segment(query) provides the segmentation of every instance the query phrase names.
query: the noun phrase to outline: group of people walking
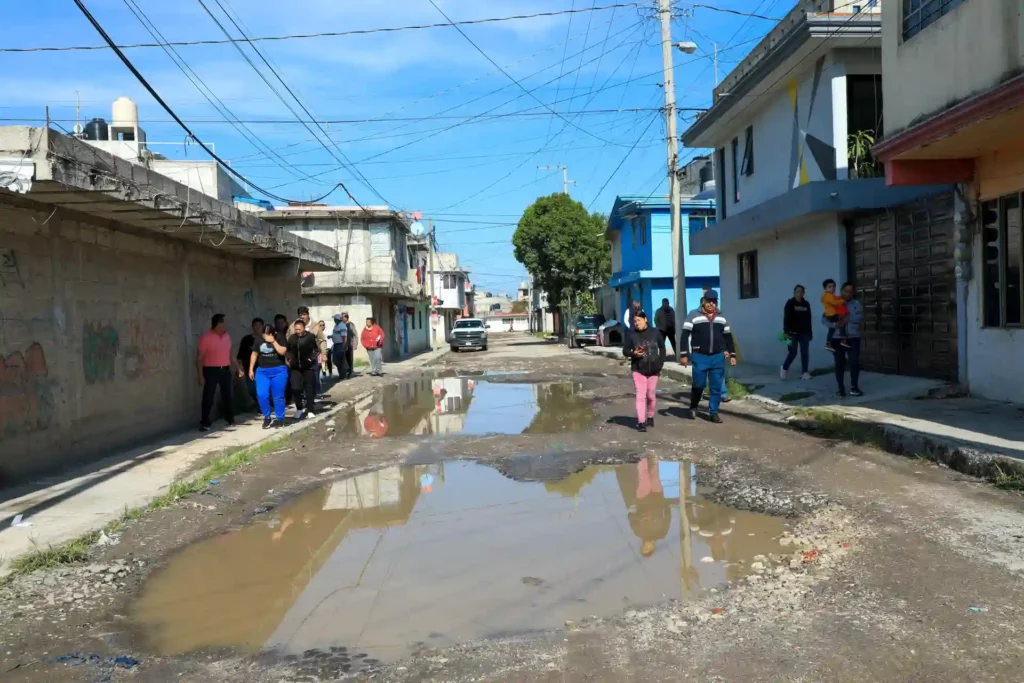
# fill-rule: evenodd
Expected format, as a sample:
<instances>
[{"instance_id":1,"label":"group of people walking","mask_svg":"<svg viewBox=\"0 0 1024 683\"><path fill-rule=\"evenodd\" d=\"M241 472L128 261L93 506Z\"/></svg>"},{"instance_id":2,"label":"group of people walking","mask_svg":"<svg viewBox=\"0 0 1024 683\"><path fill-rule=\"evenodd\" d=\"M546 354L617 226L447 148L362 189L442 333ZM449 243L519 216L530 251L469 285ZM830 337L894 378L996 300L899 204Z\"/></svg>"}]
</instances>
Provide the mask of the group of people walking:
<instances>
[{"instance_id":1,"label":"group of people walking","mask_svg":"<svg viewBox=\"0 0 1024 683\"><path fill-rule=\"evenodd\" d=\"M323 394L322 382L336 367L340 380L353 378L354 351L361 342L370 357L371 375L383 376L381 352L384 342L384 332L371 316L359 335L347 312L333 316L335 324L329 335L323 321L311 324L309 308L299 307L296 319L289 324L286 315L276 314L272 326L259 318L251 321L251 333L242 338L237 354L232 357L232 341L226 330L225 314L217 314L212 317L210 330L200 336L197 355L198 382L203 387L200 432L211 429L211 414L217 390L220 390L223 417L228 425L235 425L231 388L235 376L246 379L250 393L260 406L264 429L283 426L287 406L295 403L295 418L299 420L315 413L315 401Z\"/></svg>"},{"instance_id":2,"label":"group of people walking","mask_svg":"<svg viewBox=\"0 0 1024 683\"><path fill-rule=\"evenodd\" d=\"M722 423L719 411L724 394L726 365L736 366L735 347L730 326L718 308L719 296L714 289L706 289L698 308L688 313L681 327L682 334L677 351L681 365L693 365L690 404L684 415L689 419L696 419L696 411L705 389L709 389L709 420L714 423ZM623 355L630 360L636 396L637 430L643 432L654 425L658 379L663 368L666 352L666 340L675 340L675 313L665 298L655 318L655 327L651 327L646 313L642 310L638 302L634 302L629 315L630 325L624 336Z\"/></svg>"},{"instance_id":3,"label":"group of people walking","mask_svg":"<svg viewBox=\"0 0 1024 683\"><path fill-rule=\"evenodd\" d=\"M689 406L684 415L689 419L696 419L696 409L709 388L709 421L721 424L720 404L728 400L725 380L726 368L737 364L736 350L731 327L719 308L718 292L706 287L699 307L688 313L682 323L679 347L676 351L681 365L692 365L692 385ZM630 360L635 392L638 431L645 431L654 425L658 380L664 365L667 341L675 344L676 316L667 299L663 299L652 326L639 301L634 301L623 317L626 328L622 354ZM827 279L823 284L821 323L828 328L826 349L835 355L835 371L839 397L847 396L845 377L848 369L851 383L849 395L863 396L859 387L861 334L864 311L853 284L847 282L837 289L835 281ZM809 349L813 334L813 313L803 285L797 285L783 309L783 339L787 345L787 354L780 370L780 377L784 380L799 353L803 380L809 380Z\"/></svg>"}]
</instances>

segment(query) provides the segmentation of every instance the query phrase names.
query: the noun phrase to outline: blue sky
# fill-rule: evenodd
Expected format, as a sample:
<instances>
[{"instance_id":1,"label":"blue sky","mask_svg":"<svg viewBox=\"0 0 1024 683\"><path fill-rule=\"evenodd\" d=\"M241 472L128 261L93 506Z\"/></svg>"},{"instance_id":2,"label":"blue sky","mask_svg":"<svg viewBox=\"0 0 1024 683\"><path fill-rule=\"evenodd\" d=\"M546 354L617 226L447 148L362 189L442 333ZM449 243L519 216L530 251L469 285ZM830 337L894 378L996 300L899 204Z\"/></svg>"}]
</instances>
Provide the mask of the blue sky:
<instances>
[{"instance_id":1,"label":"blue sky","mask_svg":"<svg viewBox=\"0 0 1024 683\"><path fill-rule=\"evenodd\" d=\"M660 40L650 1L643 6L462 27L471 40L547 106L526 95L452 27L256 43L311 112L327 132L372 187L335 159L278 99L232 44L179 47L177 52L233 115L253 132L248 140L223 118L161 48L130 49L125 53L171 106L222 157L257 184L288 198L309 199L344 181L361 205L384 204L377 192L395 207L434 217L441 249L457 252L480 290L513 292L526 271L514 260L510 240L521 212L539 196L562 190L561 170L538 170L538 166L568 165L571 195L596 211L609 211L616 195L665 192L665 124L657 108L663 105ZM62 52L0 53L0 118L42 121L46 105L53 119L70 130L78 92L84 120L110 117L110 103L122 94L136 100L149 141L181 142L185 135L109 50ZM343 0L219 0L251 36L342 31L445 22L429 1L355 2ZM701 49L693 56L676 53L677 96L681 107L707 107L713 82L711 42L718 41L723 77L772 26L771 22L696 7L693 18L675 20L673 39L695 41ZM197 0L84 0L93 14L119 44L154 41L129 6L133 1L170 42L224 38ZM5 28L0 47L96 45L102 41L71 0L0 1ZM617 0L437 0L442 10L455 21L617 4ZM705 4L780 18L794 5L793 0L711 0ZM196 146L162 145L157 149L172 158L203 157ZM242 46L280 92L288 95L248 46ZM215 0L203 0L237 37ZM325 202L351 204L340 191ZM680 132L690 114L681 113Z\"/></svg>"}]
</instances>

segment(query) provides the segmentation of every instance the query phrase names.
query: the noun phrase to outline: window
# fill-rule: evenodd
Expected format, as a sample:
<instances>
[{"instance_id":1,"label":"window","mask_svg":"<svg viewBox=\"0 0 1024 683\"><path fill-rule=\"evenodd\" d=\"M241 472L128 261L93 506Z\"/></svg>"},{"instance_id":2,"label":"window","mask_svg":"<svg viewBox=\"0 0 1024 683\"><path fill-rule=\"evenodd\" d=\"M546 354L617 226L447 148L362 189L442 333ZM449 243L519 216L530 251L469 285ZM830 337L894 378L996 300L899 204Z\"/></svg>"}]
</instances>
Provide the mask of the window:
<instances>
[{"instance_id":1,"label":"window","mask_svg":"<svg viewBox=\"0 0 1024 683\"><path fill-rule=\"evenodd\" d=\"M903 40L910 39L966 1L967 0L903 0Z\"/></svg>"},{"instance_id":2,"label":"window","mask_svg":"<svg viewBox=\"0 0 1024 683\"><path fill-rule=\"evenodd\" d=\"M727 218L727 204L726 200L727 194L725 166L725 148L719 148L716 152L716 167L714 173L717 186L716 193L718 210L722 219Z\"/></svg>"},{"instance_id":3,"label":"window","mask_svg":"<svg viewBox=\"0 0 1024 683\"><path fill-rule=\"evenodd\" d=\"M740 299L749 299L758 298L758 277L757 250L738 254L739 285Z\"/></svg>"},{"instance_id":4,"label":"window","mask_svg":"<svg viewBox=\"0 0 1024 683\"><path fill-rule=\"evenodd\" d=\"M421 309L419 312L418 310L419 325L419 329L423 329L423 312Z\"/></svg>"},{"instance_id":5,"label":"window","mask_svg":"<svg viewBox=\"0 0 1024 683\"><path fill-rule=\"evenodd\" d=\"M715 224L716 220L715 215L690 214L688 221L689 234L696 234Z\"/></svg>"},{"instance_id":6,"label":"window","mask_svg":"<svg viewBox=\"0 0 1024 683\"><path fill-rule=\"evenodd\" d=\"M984 319L985 327L1022 327L1022 296L1024 292L1024 232L1022 228L1022 199L1018 193L982 203L982 218L983 264L982 268Z\"/></svg>"},{"instance_id":7,"label":"window","mask_svg":"<svg viewBox=\"0 0 1024 683\"><path fill-rule=\"evenodd\" d=\"M740 200L740 195L738 182L739 176L738 138L734 138L731 143L732 163L732 169L731 176L732 180L733 202L735 203Z\"/></svg>"},{"instance_id":8,"label":"window","mask_svg":"<svg viewBox=\"0 0 1024 683\"><path fill-rule=\"evenodd\" d=\"M387 256L391 255L391 225L386 223L381 224L372 224L369 226L370 244L370 257Z\"/></svg>"},{"instance_id":9,"label":"window","mask_svg":"<svg viewBox=\"0 0 1024 683\"><path fill-rule=\"evenodd\" d=\"M742 175L747 176L751 176L754 171L754 138L752 126L748 126L745 133L745 137L744 150L741 171Z\"/></svg>"},{"instance_id":10,"label":"window","mask_svg":"<svg viewBox=\"0 0 1024 683\"><path fill-rule=\"evenodd\" d=\"M456 274L448 273L443 275L443 289L455 289L457 286L457 278Z\"/></svg>"}]
</instances>

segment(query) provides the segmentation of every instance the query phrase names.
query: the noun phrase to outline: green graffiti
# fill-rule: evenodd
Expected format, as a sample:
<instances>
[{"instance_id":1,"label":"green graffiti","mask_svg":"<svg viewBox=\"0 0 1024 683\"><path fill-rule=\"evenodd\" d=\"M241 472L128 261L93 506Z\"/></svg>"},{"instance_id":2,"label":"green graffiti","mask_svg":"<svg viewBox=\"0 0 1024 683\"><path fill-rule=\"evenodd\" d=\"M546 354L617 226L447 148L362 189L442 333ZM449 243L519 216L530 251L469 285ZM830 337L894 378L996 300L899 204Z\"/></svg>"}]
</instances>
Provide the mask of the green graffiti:
<instances>
[{"instance_id":1,"label":"green graffiti","mask_svg":"<svg viewBox=\"0 0 1024 683\"><path fill-rule=\"evenodd\" d=\"M85 381L89 384L106 381L112 381L115 376L116 361L119 348L119 339L118 332L110 326L91 323L86 323L83 329L82 356Z\"/></svg>"}]
</instances>

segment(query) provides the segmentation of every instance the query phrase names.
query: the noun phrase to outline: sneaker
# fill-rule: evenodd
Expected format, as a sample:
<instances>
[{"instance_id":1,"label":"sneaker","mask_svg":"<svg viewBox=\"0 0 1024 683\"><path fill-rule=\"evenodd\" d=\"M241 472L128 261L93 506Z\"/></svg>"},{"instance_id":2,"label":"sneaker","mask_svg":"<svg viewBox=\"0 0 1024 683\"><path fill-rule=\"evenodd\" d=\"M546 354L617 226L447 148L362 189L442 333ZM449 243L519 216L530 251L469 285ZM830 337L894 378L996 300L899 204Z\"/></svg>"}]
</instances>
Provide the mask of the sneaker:
<instances>
[{"instance_id":1,"label":"sneaker","mask_svg":"<svg viewBox=\"0 0 1024 683\"><path fill-rule=\"evenodd\" d=\"M203 423L201 423L199 427L199 431L202 432L207 432L211 429L211 425Z\"/></svg>"},{"instance_id":2,"label":"sneaker","mask_svg":"<svg viewBox=\"0 0 1024 683\"><path fill-rule=\"evenodd\" d=\"M836 395L838 399L839 398L842 399L847 397L847 394L845 390L839 390Z\"/></svg>"},{"instance_id":3,"label":"sneaker","mask_svg":"<svg viewBox=\"0 0 1024 683\"><path fill-rule=\"evenodd\" d=\"M300 421L303 420L306 414L306 410L302 409L301 409L297 411L295 415L295 419Z\"/></svg>"},{"instance_id":4,"label":"sneaker","mask_svg":"<svg viewBox=\"0 0 1024 683\"><path fill-rule=\"evenodd\" d=\"M225 420L226 424L231 427L234 427L236 424L233 418L229 420Z\"/></svg>"},{"instance_id":5,"label":"sneaker","mask_svg":"<svg viewBox=\"0 0 1024 683\"><path fill-rule=\"evenodd\" d=\"M848 341L844 340L840 342L841 346L848 349L853 347L851 345Z\"/></svg>"},{"instance_id":6,"label":"sneaker","mask_svg":"<svg viewBox=\"0 0 1024 683\"><path fill-rule=\"evenodd\" d=\"M858 388L852 388L849 392L851 396L857 397L861 397L863 396L863 392Z\"/></svg>"},{"instance_id":7,"label":"sneaker","mask_svg":"<svg viewBox=\"0 0 1024 683\"><path fill-rule=\"evenodd\" d=\"M646 422L646 426L649 428L653 428L654 424L654 418L652 417L648 417Z\"/></svg>"},{"instance_id":8,"label":"sneaker","mask_svg":"<svg viewBox=\"0 0 1024 683\"><path fill-rule=\"evenodd\" d=\"M835 352L835 349L832 344L828 343L825 346L826 351L833 353Z\"/></svg>"},{"instance_id":9,"label":"sneaker","mask_svg":"<svg viewBox=\"0 0 1024 683\"><path fill-rule=\"evenodd\" d=\"M809 372L808 374L806 372L801 375L801 379L806 381L812 379L812 377Z\"/></svg>"},{"instance_id":10,"label":"sneaker","mask_svg":"<svg viewBox=\"0 0 1024 683\"><path fill-rule=\"evenodd\" d=\"M696 420L696 411L692 409L686 409L683 414L684 419L691 420Z\"/></svg>"},{"instance_id":11,"label":"sneaker","mask_svg":"<svg viewBox=\"0 0 1024 683\"><path fill-rule=\"evenodd\" d=\"M279 419L275 419L272 424L272 428L277 429L282 428L286 425L285 424L284 420Z\"/></svg>"},{"instance_id":12,"label":"sneaker","mask_svg":"<svg viewBox=\"0 0 1024 683\"><path fill-rule=\"evenodd\" d=\"M722 423L722 419L718 413L712 413L709 417L709 421L713 423L720 424Z\"/></svg>"},{"instance_id":13,"label":"sneaker","mask_svg":"<svg viewBox=\"0 0 1024 683\"><path fill-rule=\"evenodd\" d=\"M788 372L787 369L783 368L780 367L780 369L779 373L780 379L785 380L787 377Z\"/></svg>"},{"instance_id":14,"label":"sneaker","mask_svg":"<svg viewBox=\"0 0 1024 683\"><path fill-rule=\"evenodd\" d=\"M263 420L262 427L264 429L269 429L272 425L273 424L273 420L269 417L265 417Z\"/></svg>"},{"instance_id":15,"label":"sneaker","mask_svg":"<svg viewBox=\"0 0 1024 683\"><path fill-rule=\"evenodd\" d=\"M724 403L728 403L732 400L729 396L723 395L721 398L721 402Z\"/></svg>"},{"instance_id":16,"label":"sneaker","mask_svg":"<svg viewBox=\"0 0 1024 683\"><path fill-rule=\"evenodd\" d=\"M640 432L645 432L647 431L647 427L645 422L638 422L637 427L637 431Z\"/></svg>"}]
</instances>

